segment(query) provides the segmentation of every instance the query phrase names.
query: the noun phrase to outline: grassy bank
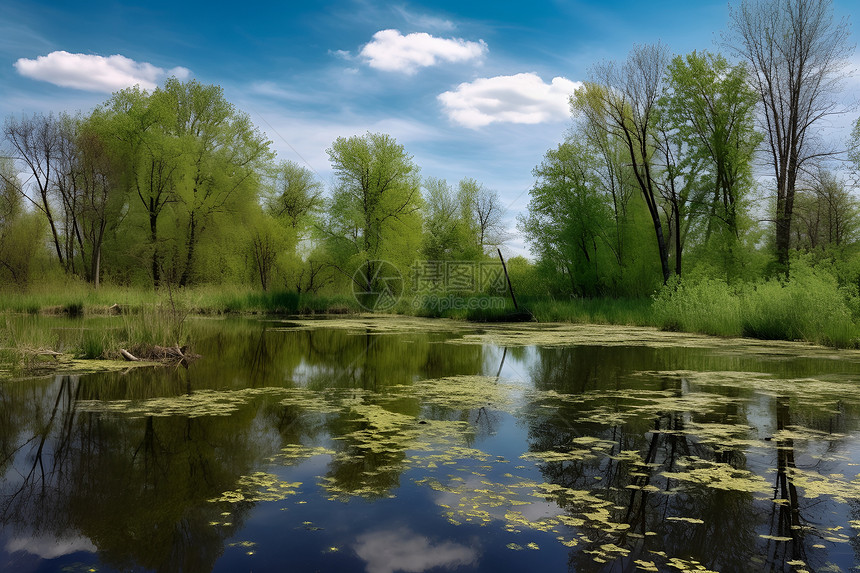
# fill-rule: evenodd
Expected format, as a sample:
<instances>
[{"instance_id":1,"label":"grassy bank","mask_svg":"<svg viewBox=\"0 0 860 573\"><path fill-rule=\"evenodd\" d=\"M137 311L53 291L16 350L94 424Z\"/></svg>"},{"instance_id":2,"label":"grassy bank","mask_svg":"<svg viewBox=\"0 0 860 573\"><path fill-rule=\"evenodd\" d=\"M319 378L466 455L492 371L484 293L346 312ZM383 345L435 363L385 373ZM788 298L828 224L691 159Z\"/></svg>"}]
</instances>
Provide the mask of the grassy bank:
<instances>
[{"instance_id":1,"label":"grassy bank","mask_svg":"<svg viewBox=\"0 0 860 573\"><path fill-rule=\"evenodd\" d=\"M522 297L517 310L509 297L480 295L450 294L403 298L386 312L404 315L487 322L522 320L557 322L654 326L662 329L730 337L806 341L841 348L860 348L860 297L855 289L841 287L831 274L798 264L789 281L775 279L730 285L713 279L673 281L652 298L630 299L551 299L547 297ZM190 342L184 320L190 315L256 314L287 315L340 315L367 312L351 295L321 296L284 292L262 292L240 287L205 287L168 291L139 290L108 287L95 290L87 285L74 283L61 289L32 290L26 293L4 293L0 298L0 362L22 363L57 351L80 358L119 358L118 349L123 348L146 355L148 348L163 346L180 347ZM60 315L70 323L46 330L29 324L26 317L37 314ZM88 321L86 329L75 318L105 316L104 326Z\"/></svg>"}]
</instances>

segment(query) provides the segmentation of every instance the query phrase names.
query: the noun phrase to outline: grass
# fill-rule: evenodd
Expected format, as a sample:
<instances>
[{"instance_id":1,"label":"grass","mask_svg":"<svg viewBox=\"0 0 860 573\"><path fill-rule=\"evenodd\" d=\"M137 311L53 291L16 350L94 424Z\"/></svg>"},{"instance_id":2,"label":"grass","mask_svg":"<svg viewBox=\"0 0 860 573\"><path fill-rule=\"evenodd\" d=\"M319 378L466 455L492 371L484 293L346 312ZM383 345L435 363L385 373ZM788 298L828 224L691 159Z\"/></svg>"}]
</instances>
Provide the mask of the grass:
<instances>
[{"instance_id":1,"label":"grass","mask_svg":"<svg viewBox=\"0 0 860 573\"><path fill-rule=\"evenodd\" d=\"M857 295L840 287L831 275L800 265L793 267L791 280L774 279L732 286L720 281L708 280L687 283L677 282L668 285L655 297L653 307L653 324L664 329L724 336L743 336L768 340L800 340L840 348L860 348L860 328L856 312L851 310L858 308Z\"/></svg>"},{"instance_id":2,"label":"grass","mask_svg":"<svg viewBox=\"0 0 860 573\"><path fill-rule=\"evenodd\" d=\"M628 325L645 326L653 325L651 305L652 300L644 298L611 298L606 297L593 299L577 298L572 298L568 300L556 300L543 298L525 299L522 305L530 311L538 322L557 322Z\"/></svg>"},{"instance_id":3,"label":"grass","mask_svg":"<svg viewBox=\"0 0 860 573\"><path fill-rule=\"evenodd\" d=\"M412 316L448 318L480 322L523 320L557 322L654 326L663 329L729 337L744 336L762 339L800 340L841 348L860 348L860 296L839 286L831 275L802 264L793 265L791 281L773 279L735 285L711 279L673 281L652 298L625 299L609 298L581 299L521 298L519 307L526 312L518 313L509 297L464 293L403 297L390 312ZM224 314L337 315L367 312L351 295L316 295L287 292L263 292L247 287L204 287L161 291L107 287L96 290L85 284L73 282L60 288L41 287L24 293L4 293L0 300L0 363L14 361L46 351L70 353L80 358L117 358L119 347L141 351L150 346L181 346L189 342L184 319L191 314L217 315ZM68 317L62 328L44 329L28 323L28 315L47 314ZM111 316L110 327L89 329L74 318L116 314L118 308L122 316Z\"/></svg>"}]
</instances>

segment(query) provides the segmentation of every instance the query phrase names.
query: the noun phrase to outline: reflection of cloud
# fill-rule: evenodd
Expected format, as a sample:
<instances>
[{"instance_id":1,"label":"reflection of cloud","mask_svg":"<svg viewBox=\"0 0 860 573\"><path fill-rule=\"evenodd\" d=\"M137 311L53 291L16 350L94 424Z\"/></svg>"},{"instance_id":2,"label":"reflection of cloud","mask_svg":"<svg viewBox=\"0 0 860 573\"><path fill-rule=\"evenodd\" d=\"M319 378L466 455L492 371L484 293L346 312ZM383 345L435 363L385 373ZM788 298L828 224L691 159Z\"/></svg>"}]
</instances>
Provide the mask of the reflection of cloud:
<instances>
[{"instance_id":1,"label":"reflection of cloud","mask_svg":"<svg viewBox=\"0 0 860 573\"><path fill-rule=\"evenodd\" d=\"M533 73L522 73L510 76L498 76L490 78L480 78L472 82L461 83L455 90L442 93L437 97L443 105L450 119L466 127L475 128L498 122L533 124L545 122L566 120L569 116L569 98L581 84L562 77L553 78L550 84L546 84L539 76Z\"/></svg>"},{"instance_id":2,"label":"reflection of cloud","mask_svg":"<svg viewBox=\"0 0 860 573\"><path fill-rule=\"evenodd\" d=\"M95 552L97 549L89 539L83 537L58 539L50 537L31 537L29 538L14 538L9 540L6 545L5 550L11 553L19 551L24 551L42 558L43 559L51 559L81 551L91 552Z\"/></svg>"},{"instance_id":3,"label":"reflection of cloud","mask_svg":"<svg viewBox=\"0 0 860 573\"><path fill-rule=\"evenodd\" d=\"M40 56L34 60L23 58L18 59L14 65L20 75L47 82L60 86L91 91L110 93L136 84L147 90L154 89L159 81L171 75L183 80L190 76L190 71L181 67L166 70L146 62L137 62L121 55L104 56L54 51L45 56Z\"/></svg>"},{"instance_id":4,"label":"reflection of cloud","mask_svg":"<svg viewBox=\"0 0 860 573\"><path fill-rule=\"evenodd\" d=\"M397 29L380 30L374 34L373 40L361 49L360 56L366 59L371 67L387 71L395 71L413 74L421 67L433 66L439 61L462 62L481 58L487 51L487 45L482 41L474 42L456 38L448 39L435 37L426 33L413 33L403 36Z\"/></svg>"},{"instance_id":5,"label":"reflection of cloud","mask_svg":"<svg viewBox=\"0 0 860 573\"><path fill-rule=\"evenodd\" d=\"M417 534L407 529L368 532L358 537L354 548L356 552L367 564L367 573L392 573L399 571L410 573L419 573L435 567L453 568L458 566L475 564L479 556L477 549L451 542L444 542L432 545L428 538Z\"/></svg>"}]
</instances>

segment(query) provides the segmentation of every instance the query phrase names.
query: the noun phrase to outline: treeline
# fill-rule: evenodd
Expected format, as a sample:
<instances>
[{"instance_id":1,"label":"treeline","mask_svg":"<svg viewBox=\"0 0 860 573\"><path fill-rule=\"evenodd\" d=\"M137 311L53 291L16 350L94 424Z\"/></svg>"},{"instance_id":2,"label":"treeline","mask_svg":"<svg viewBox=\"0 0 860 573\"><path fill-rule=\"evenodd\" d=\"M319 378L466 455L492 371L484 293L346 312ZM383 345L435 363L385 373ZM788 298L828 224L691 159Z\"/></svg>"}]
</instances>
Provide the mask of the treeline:
<instances>
[{"instance_id":1,"label":"treeline","mask_svg":"<svg viewBox=\"0 0 860 573\"><path fill-rule=\"evenodd\" d=\"M497 194L471 178L462 180L455 189L444 180L422 178L411 156L391 136L373 133L336 140L328 151L337 182L327 194L315 173L290 161L278 161L265 137L246 116L225 99L220 87L172 78L149 94L136 87L120 91L88 115L37 115L5 119L0 178L0 282L25 289L32 281L72 276L97 286L102 282L142 287L242 284L300 292L348 289L356 269L369 260L385 259L398 266L405 276L415 260L482 260L485 251L503 241L502 206Z\"/></svg>"},{"instance_id":2,"label":"treeline","mask_svg":"<svg viewBox=\"0 0 860 573\"><path fill-rule=\"evenodd\" d=\"M834 22L830 3L807 0L768 0L731 7L729 29L722 43L736 61L703 50L672 57L662 44L635 46L624 62L608 61L593 66L588 80L570 99L575 120L563 143L547 153L542 164L537 167L528 212L518 223L556 294L631 296L650 293L678 277L717 279L729 284L765 278L789 278L792 259L800 252L816 252L811 260L825 262L844 284L857 285L860 278L858 202L852 194L851 174L860 164L856 150L860 141L860 121L850 142L828 142L821 136L829 121L839 115L840 80L852 52L846 22Z\"/></svg>"},{"instance_id":3,"label":"treeline","mask_svg":"<svg viewBox=\"0 0 860 573\"><path fill-rule=\"evenodd\" d=\"M850 179L860 163L860 120L848 142L827 142L822 130L839 113L840 81L853 50L845 21L834 21L831 3L808 0L759 0L733 6L723 44L729 56L703 51L673 56L663 44L635 46L624 61L599 62L570 100L574 121L562 142L535 169L530 204L517 225L531 247L534 263L518 256L507 266L518 295L568 300L572 297L647 297L658 291L661 318L668 327L682 325L679 309L703 308L683 302L694 291L677 286L708 282L703 292L756 301L757 286L779 289L795 273L831 290L855 323L860 315L860 212ZM378 291L381 269L368 261L388 260L408 279L421 270L420 261L485 261L505 239L504 212L498 194L469 177L456 184L422 175L410 154L390 136L376 133L337 139L327 151L335 177L329 190L310 169L275 157L270 144L245 115L226 100L220 87L171 79L150 93L134 87L118 92L88 115L38 115L5 119L0 169L0 282L20 288L46 277L76 277L85 282L148 287L236 284L302 293ZM438 268L425 268L431 279L445 281ZM739 323L725 333L760 329ZM732 308L765 308L754 302Z\"/></svg>"}]
</instances>

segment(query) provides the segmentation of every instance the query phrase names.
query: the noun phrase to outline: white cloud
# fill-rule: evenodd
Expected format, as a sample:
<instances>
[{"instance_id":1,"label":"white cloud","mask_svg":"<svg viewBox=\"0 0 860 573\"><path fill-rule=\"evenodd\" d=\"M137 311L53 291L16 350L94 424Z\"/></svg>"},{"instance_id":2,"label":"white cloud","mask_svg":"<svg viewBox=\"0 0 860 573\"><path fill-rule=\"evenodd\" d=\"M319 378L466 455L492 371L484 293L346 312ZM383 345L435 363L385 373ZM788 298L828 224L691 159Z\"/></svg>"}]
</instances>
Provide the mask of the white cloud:
<instances>
[{"instance_id":1,"label":"white cloud","mask_svg":"<svg viewBox=\"0 0 860 573\"><path fill-rule=\"evenodd\" d=\"M582 84L562 77L553 78L551 83L547 84L535 73L521 73L510 76L498 76L490 78L480 78L474 81L460 84L455 90L442 93L438 97L450 119L467 127L476 128L497 122L532 124L566 120L569 116L569 97Z\"/></svg>"},{"instance_id":2,"label":"white cloud","mask_svg":"<svg viewBox=\"0 0 860 573\"><path fill-rule=\"evenodd\" d=\"M361 49L359 55L366 60L371 67L386 71L394 71L414 74L421 67L433 66L442 61L455 63L481 59L488 50L486 43L481 40L474 42L456 38L448 39L435 37L426 33L412 33L404 36L397 30L389 29L376 32L372 40Z\"/></svg>"},{"instance_id":3,"label":"white cloud","mask_svg":"<svg viewBox=\"0 0 860 573\"><path fill-rule=\"evenodd\" d=\"M414 533L407 529L372 532L362 535L358 538L354 548L359 557L367 563L367 573L392 573L399 571L410 573L419 573L433 568L442 567L452 569L456 567L472 565L477 562L479 555L476 549L448 541L433 545L426 537Z\"/></svg>"},{"instance_id":4,"label":"white cloud","mask_svg":"<svg viewBox=\"0 0 860 573\"><path fill-rule=\"evenodd\" d=\"M34 79L48 82L60 86L83 90L109 93L138 84L144 89L150 90L155 88L160 80L172 75L182 80L190 77L190 71L182 66L167 70L145 62L137 62L121 55L102 56L85 54L74 54L64 51L54 51L45 56L40 56L34 60L23 58L17 60L14 65L19 74Z\"/></svg>"}]
</instances>

